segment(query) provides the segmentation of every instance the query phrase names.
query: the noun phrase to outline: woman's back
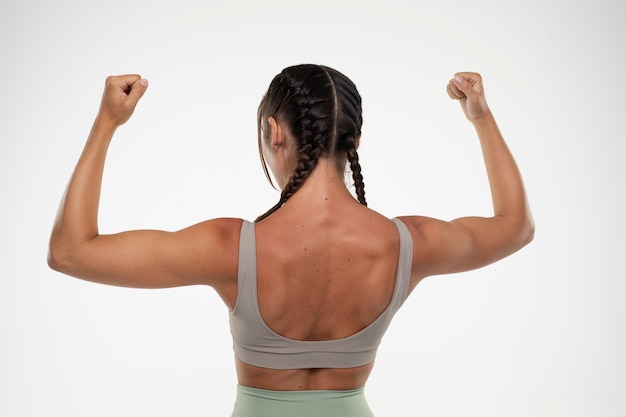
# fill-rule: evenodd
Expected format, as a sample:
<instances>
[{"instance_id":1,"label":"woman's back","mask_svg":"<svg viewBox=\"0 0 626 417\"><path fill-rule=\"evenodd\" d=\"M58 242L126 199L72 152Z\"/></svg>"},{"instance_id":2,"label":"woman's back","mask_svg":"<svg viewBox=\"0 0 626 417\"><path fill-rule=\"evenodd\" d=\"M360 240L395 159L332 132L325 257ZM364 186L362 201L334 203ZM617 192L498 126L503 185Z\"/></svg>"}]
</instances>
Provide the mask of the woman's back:
<instances>
[{"instance_id":1,"label":"woman's back","mask_svg":"<svg viewBox=\"0 0 626 417\"><path fill-rule=\"evenodd\" d=\"M305 341L337 340L351 336L372 324L389 306L396 284L400 245L398 229L392 221L358 203L348 192L340 177L333 172L329 177L321 178L323 171L320 167L301 189L279 210L255 226L257 260L256 265L257 294L260 313L265 324L274 332L289 339ZM347 369L273 370L245 365L241 366L240 378L247 381L244 385L270 389L287 389L276 385L276 378L281 382L286 374L290 374L290 386L313 386L317 389L349 389L362 386L371 368L371 363L366 365ZM245 369L258 377L255 382L248 380ZM301 376L302 384L292 384L296 374ZM312 383L311 374L316 376Z\"/></svg>"},{"instance_id":2,"label":"woman's back","mask_svg":"<svg viewBox=\"0 0 626 417\"><path fill-rule=\"evenodd\" d=\"M366 211L355 216L341 217L332 212L320 212L313 217L301 218L297 215L287 221L276 213L276 222L262 222L257 225L257 279L260 310L268 326L281 335L297 340L319 340L336 339L352 335L372 322L388 305L394 288L398 260L399 240L397 228L392 222L364 208L357 207L356 212Z\"/></svg>"}]
</instances>

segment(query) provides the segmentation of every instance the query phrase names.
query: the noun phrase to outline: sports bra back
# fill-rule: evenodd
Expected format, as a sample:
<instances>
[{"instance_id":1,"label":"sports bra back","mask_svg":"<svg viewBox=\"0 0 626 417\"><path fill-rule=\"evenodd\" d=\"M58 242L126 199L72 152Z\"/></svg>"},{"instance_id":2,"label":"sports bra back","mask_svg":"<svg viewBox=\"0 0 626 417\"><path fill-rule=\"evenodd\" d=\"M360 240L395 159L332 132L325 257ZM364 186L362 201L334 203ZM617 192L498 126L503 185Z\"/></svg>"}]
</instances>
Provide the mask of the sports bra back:
<instances>
[{"instance_id":1,"label":"sports bra back","mask_svg":"<svg viewBox=\"0 0 626 417\"><path fill-rule=\"evenodd\" d=\"M230 328L233 339L233 346L236 357L245 363L255 366L274 369L350 368L361 366L374 361L379 344L393 317L407 297L411 271L413 248L412 238L405 224L394 218L400 237L400 246L395 287L390 304L370 325L353 335L338 339L318 341L304 341L287 338L271 330L262 318L258 304L256 274L256 241L254 224L244 219L241 230L239 249L238 274L238 294L236 304L230 314Z\"/></svg>"}]
</instances>

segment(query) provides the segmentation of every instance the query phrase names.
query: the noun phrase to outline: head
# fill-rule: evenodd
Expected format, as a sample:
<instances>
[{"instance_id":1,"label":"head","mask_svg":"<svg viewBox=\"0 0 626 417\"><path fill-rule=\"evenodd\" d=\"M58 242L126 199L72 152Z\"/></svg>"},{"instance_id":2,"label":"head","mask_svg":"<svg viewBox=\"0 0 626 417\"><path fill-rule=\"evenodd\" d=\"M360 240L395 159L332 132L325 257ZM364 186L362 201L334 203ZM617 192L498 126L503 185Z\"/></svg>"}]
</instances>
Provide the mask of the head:
<instances>
[{"instance_id":1,"label":"head","mask_svg":"<svg viewBox=\"0 0 626 417\"><path fill-rule=\"evenodd\" d=\"M362 119L361 98L354 84L345 76L334 69L318 65L306 64L286 68L274 78L260 104L258 111L258 143L260 156L263 168L268 179L272 184L263 150L271 148L270 141L272 127L276 128L276 121L287 130L290 138L294 141L293 173L282 189L279 202L267 212L256 219L260 221L280 208L302 185L316 166L319 159L325 157L334 161L339 172L343 173L347 163L349 163L355 186L357 198L362 204L366 205L361 168L358 159L357 148L361 133Z\"/></svg>"}]
</instances>

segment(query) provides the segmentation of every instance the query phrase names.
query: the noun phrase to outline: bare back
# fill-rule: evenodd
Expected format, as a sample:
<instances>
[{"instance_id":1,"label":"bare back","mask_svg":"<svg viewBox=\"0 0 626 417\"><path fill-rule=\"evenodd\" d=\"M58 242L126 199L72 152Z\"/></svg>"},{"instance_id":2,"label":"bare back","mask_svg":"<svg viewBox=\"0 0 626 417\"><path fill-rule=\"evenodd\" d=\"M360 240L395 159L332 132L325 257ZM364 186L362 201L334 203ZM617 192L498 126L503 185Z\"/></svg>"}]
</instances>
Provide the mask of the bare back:
<instances>
[{"instance_id":1,"label":"bare back","mask_svg":"<svg viewBox=\"0 0 626 417\"><path fill-rule=\"evenodd\" d=\"M388 307L394 289L398 262L399 240L397 228L391 221L359 204L347 194L334 197L318 197L317 201L306 200L306 208L301 206L296 198L268 219L258 223L256 229L258 302L263 320L274 332L291 339L311 341L340 339L355 334L373 322ZM350 389L363 386L372 368L372 363L356 368L338 369L275 370L255 367L238 361L237 366L239 381L242 385L275 390L313 389Z\"/></svg>"}]
</instances>

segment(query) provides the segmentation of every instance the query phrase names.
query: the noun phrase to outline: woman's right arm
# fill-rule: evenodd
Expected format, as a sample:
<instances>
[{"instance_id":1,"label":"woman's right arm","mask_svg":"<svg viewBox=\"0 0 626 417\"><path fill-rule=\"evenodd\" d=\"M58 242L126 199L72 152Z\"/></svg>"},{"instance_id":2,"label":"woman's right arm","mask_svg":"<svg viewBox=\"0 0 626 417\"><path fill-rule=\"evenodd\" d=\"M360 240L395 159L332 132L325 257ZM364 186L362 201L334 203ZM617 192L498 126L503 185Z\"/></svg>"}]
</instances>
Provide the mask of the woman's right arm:
<instances>
[{"instance_id":1,"label":"woman's right arm","mask_svg":"<svg viewBox=\"0 0 626 417\"><path fill-rule=\"evenodd\" d=\"M116 130L130 118L139 100L147 89L147 82L138 75L123 75L108 78L98 114L60 205L50 239L48 261L51 268L60 272L86 280L111 285L146 288L158 288L200 284L213 286L231 307L235 303L236 291L237 257L241 219L213 219L173 232L154 230L133 230L110 234L101 234L98 225L98 213L103 172L108 149Z\"/></svg>"},{"instance_id":2,"label":"woman's right arm","mask_svg":"<svg viewBox=\"0 0 626 417\"><path fill-rule=\"evenodd\" d=\"M413 272L412 281L413 286L426 276L460 272L479 268L501 259L519 250L534 238L534 224L527 200L522 178L516 163L501 134L494 118L486 103L481 76L475 73L459 73L448 83L448 92L451 98L458 100L467 118L474 125L481 146L491 192L494 214L490 217L465 217L448 222L420 216L401 217L411 232L414 242Z\"/></svg>"}]
</instances>

